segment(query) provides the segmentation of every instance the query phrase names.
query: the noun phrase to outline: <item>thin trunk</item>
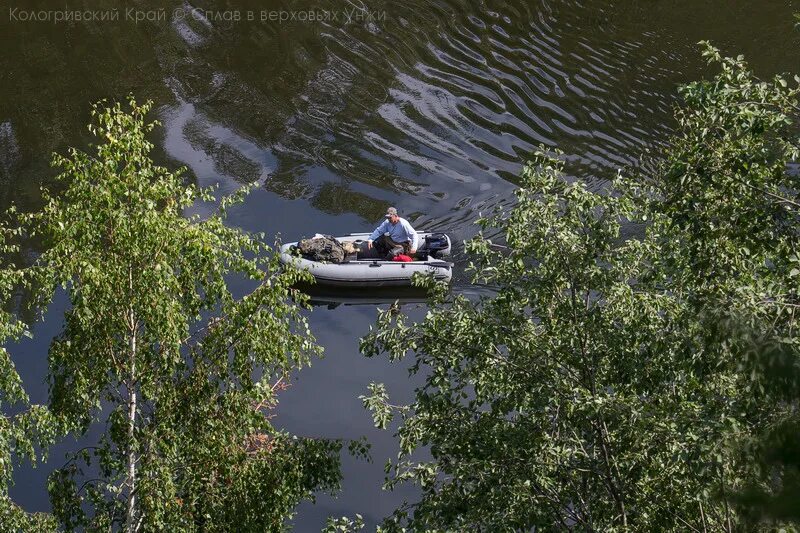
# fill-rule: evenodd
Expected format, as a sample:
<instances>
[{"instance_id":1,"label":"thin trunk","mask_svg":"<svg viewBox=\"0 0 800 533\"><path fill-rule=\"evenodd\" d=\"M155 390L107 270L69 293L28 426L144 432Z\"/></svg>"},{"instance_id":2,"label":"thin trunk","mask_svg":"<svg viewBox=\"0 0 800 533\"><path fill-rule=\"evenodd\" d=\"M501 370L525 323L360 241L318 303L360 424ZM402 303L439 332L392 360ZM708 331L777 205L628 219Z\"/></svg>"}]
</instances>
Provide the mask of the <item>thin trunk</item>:
<instances>
[{"instance_id":1,"label":"thin trunk","mask_svg":"<svg viewBox=\"0 0 800 533\"><path fill-rule=\"evenodd\" d=\"M621 516L623 528L627 530L627 512L623 496L619 491L614 479L615 478L613 470L611 454L609 450L607 439L607 429L602 419L597 429L600 439L601 448L603 455L603 462L605 466L605 472L608 486L612 496L618 507Z\"/></svg>"},{"instance_id":2,"label":"thin trunk","mask_svg":"<svg viewBox=\"0 0 800 533\"><path fill-rule=\"evenodd\" d=\"M707 533L707 525L704 511L702 501L699 501L699 505L701 517L701 521L703 526L703 533Z\"/></svg>"},{"instance_id":3,"label":"thin trunk","mask_svg":"<svg viewBox=\"0 0 800 533\"><path fill-rule=\"evenodd\" d=\"M134 449L134 439L135 421L137 405L137 399L135 379L135 352L136 340L134 336L131 342L132 351L131 356L131 378L129 384L128 423L128 437L127 466L130 491L127 506L127 533L136 533L136 505L135 501L136 477L136 459Z\"/></svg>"},{"instance_id":4,"label":"thin trunk","mask_svg":"<svg viewBox=\"0 0 800 533\"><path fill-rule=\"evenodd\" d=\"M731 519L731 514L727 496L725 488L724 471L724 467L720 465L720 478L722 494L725 509L726 527L727 525L726 531L731 532L733 531Z\"/></svg>"},{"instance_id":5,"label":"thin trunk","mask_svg":"<svg viewBox=\"0 0 800 533\"><path fill-rule=\"evenodd\" d=\"M136 516L136 460L134 446L137 403L136 382L136 366L137 336L136 317L132 307L129 311L130 331L129 351L130 371L127 387L128 391L128 435L127 464L129 488L130 490L127 504L126 521L126 533L134 533L138 530ZM132 273L129 272L130 288L132 292Z\"/></svg>"}]
</instances>

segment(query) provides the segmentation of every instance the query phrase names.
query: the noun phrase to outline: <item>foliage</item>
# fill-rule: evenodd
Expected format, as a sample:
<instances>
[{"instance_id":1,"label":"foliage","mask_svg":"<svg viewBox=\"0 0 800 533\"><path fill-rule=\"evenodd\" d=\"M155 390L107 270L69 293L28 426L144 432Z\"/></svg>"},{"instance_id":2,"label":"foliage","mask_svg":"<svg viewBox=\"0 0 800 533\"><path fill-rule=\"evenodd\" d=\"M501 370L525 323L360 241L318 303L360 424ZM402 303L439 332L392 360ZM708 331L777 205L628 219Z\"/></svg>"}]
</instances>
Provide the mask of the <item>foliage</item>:
<instances>
[{"instance_id":1,"label":"foliage","mask_svg":"<svg viewBox=\"0 0 800 533\"><path fill-rule=\"evenodd\" d=\"M744 480L742 492L733 497L749 526L760 519L796 520L797 473L796 410L800 377L795 366L800 359L800 343L796 331L796 315L800 305L800 250L797 239L800 234L800 178L794 166L800 157L796 120L800 114L800 88L791 89L784 75L767 82L753 78L742 58L722 58L717 50L706 44L705 56L722 66L722 72L714 81L689 84L683 91L688 106L677 114L685 135L675 139L659 179L645 187L654 203L652 211L659 213L650 234L660 235L659 246L669 265L662 269L681 280L672 287L683 287L690 314L701 316L701 328L726 339L740 357L740 372L751 380L743 385L744 399L765 402L772 414L738 437L745 460L754 466L754 476Z\"/></svg>"},{"instance_id":2,"label":"foliage","mask_svg":"<svg viewBox=\"0 0 800 533\"><path fill-rule=\"evenodd\" d=\"M37 448L46 450L46 446L55 439L61 428L44 406L30 404L30 399L23 389L22 382L6 348L0 345L0 429L0 523L4 530L45 531L55 530L55 523L47 515L26 513L10 499L8 489L12 482L12 468L14 461L26 458L37 461ZM12 263L0 267L0 294L3 298L0 314L0 341L17 340L23 336L30 336L25 324L4 308L12 304L12 295L21 287L30 288L30 279ZM0 226L0 257L11 256L17 248L8 242L8 237L13 237L16 232Z\"/></svg>"},{"instance_id":3,"label":"foliage","mask_svg":"<svg viewBox=\"0 0 800 533\"><path fill-rule=\"evenodd\" d=\"M327 521L326 526L323 530L324 533L338 533L336 532L347 533L361 531L364 527L364 523L363 518L360 514L356 514L356 519L351 519L347 517L333 518L329 518Z\"/></svg>"},{"instance_id":4,"label":"foliage","mask_svg":"<svg viewBox=\"0 0 800 533\"><path fill-rule=\"evenodd\" d=\"M800 229L798 193L800 176L788 166L800 158L796 126L791 121L799 112L800 88L790 89L784 77L779 76L769 83L755 79L742 58L722 58L717 50L706 45L705 56L722 67L722 71L714 80L691 83L681 90L686 106L676 112L682 134L674 138L656 180L646 180L637 193L650 201L646 208L655 219L649 233L664 253L662 271L670 276L671 284L700 306L712 301L723 307L733 306L741 313L780 313L787 310L781 297L796 295L796 285L789 277L798 259L797 236ZM747 297L774 298L768 301L753 301Z\"/></svg>"},{"instance_id":5,"label":"foliage","mask_svg":"<svg viewBox=\"0 0 800 533\"><path fill-rule=\"evenodd\" d=\"M80 450L49 481L55 517L65 529L148 531L249 531L280 530L298 502L319 490L336 490L340 477L338 455L342 442L291 437L273 427L268 419L289 372L306 365L319 351L300 311L306 300L290 288L308 275L292 269L284 269L261 235L251 235L223 224L226 210L242 198L246 190L221 200L218 210L205 218L184 214L198 202L214 202L212 191L186 184L180 173L153 164L147 136L157 124L144 121L151 104L139 105L131 98L128 111L119 104L95 106L90 130L100 141L93 155L74 149L53 159L65 189L58 197L45 193L43 210L19 217L24 234L42 239L45 247L29 274L51 292L59 285L66 290L71 305L62 331L49 350L51 411L81 434L94 425L104 429L97 445ZM247 294L236 298L230 286L233 280L250 287Z\"/></svg>"},{"instance_id":6,"label":"foliage","mask_svg":"<svg viewBox=\"0 0 800 533\"><path fill-rule=\"evenodd\" d=\"M755 79L742 58L726 59L707 44L704 54L722 70L713 80L690 84L683 89L684 107L677 112L679 128L654 175L617 178L605 195L564 179L560 161L540 151L523 170L515 208L478 221L484 229L501 229L508 248L500 251L481 235L467 244L474 281L494 286L497 294L475 301L437 289L424 321L414 324L393 309L379 314L377 328L362 340L362 351L369 357L386 351L393 360L414 353L413 371L427 376L412 405L392 406L382 385L373 385L364 402L381 428L398 414L401 452L386 487L409 481L421 486L421 501L398 509L385 525L389 528L456 530L580 529L585 530L733 530L740 523L731 492L761 481L762 468L740 444L783 422L792 405L779 400L752 363L752 338L730 334L733 322L796 355L795 312L798 308L798 176L788 165L799 158L795 118L800 92L780 76L768 82ZM641 224L643 236L623 239L622 224ZM430 461L417 459L421 450L430 450Z\"/></svg>"},{"instance_id":7,"label":"foliage","mask_svg":"<svg viewBox=\"0 0 800 533\"><path fill-rule=\"evenodd\" d=\"M759 523L776 526L786 522L800 523L800 440L800 416L795 408L800 397L800 354L784 344L761 344L759 339L754 339L754 351L751 357L753 363L752 367L758 375L764 377L764 384L774 397L794 407L787 416L765 430L764 435L749 441L744 449L749 456L755 458L759 467L758 476L747 483L733 499L742 514L747 527L754 530Z\"/></svg>"}]
</instances>

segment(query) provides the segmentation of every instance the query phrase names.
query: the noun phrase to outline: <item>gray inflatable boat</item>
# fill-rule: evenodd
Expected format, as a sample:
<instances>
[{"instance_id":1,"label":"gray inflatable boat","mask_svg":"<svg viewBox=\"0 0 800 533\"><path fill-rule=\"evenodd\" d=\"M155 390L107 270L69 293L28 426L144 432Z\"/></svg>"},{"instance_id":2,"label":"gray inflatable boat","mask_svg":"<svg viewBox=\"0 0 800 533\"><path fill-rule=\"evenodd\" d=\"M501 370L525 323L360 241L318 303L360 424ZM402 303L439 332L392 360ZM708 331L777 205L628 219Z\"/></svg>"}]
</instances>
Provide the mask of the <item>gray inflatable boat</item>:
<instances>
[{"instance_id":1,"label":"gray inflatable boat","mask_svg":"<svg viewBox=\"0 0 800 533\"><path fill-rule=\"evenodd\" d=\"M409 262L398 262L372 258L359 258L362 254L353 254L341 263L329 263L313 261L297 255L292 251L298 242L287 243L281 246L281 262L285 264L293 264L297 267L308 271L313 275L318 285L342 287L390 287L411 286L411 279L414 273L432 273L437 280L450 283L453 264L440 258L450 254L451 244L449 236L439 233L419 233L421 245L417 253L428 254L428 259ZM349 235L335 238L341 243L351 242L358 247L369 238L370 233L354 233ZM435 250L426 248L433 239L440 244Z\"/></svg>"}]
</instances>

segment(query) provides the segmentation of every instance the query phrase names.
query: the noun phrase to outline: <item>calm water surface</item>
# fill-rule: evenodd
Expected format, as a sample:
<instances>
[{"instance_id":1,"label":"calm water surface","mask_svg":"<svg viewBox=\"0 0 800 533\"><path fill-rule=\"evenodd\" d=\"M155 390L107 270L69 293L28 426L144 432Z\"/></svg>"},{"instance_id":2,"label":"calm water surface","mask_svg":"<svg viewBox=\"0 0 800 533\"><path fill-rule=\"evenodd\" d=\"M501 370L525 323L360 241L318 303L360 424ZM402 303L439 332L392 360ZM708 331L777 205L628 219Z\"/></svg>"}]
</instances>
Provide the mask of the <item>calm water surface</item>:
<instances>
[{"instance_id":1,"label":"calm water surface","mask_svg":"<svg viewBox=\"0 0 800 533\"><path fill-rule=\"evenodd\" d=\"M542 143L565 151L570 175L598 188L621 167L634 166L645 148L657 152L673 128L671 116L678 85L709 73L698 55L697 41L708 38L730 55L744 53L760 76L800 68L800 33L792 29L792 11L800 11L798 1L597 0L340 2L257 2L249 0L137 3L135 10L161 20L134 22L121 7L118 21L55 22L33 21L23 11L64 10L64 2L10 2L0 5L0 209L13 203L30 210L39 204L39 186L53 184L48 154L88 143L89 104L101 98L120 98L129 93L154 100L163 127L157 140L157 159L172 166L185 165L196 182L229 191L256 179L261 185L231 217L231 223L291 240L314 232L337 233L373 229L387 205L396 205L419 229L448 231L458 241L473 235L478 212L510 204L516 175L532 149ZM380 491L384 461L398 451L389 433L376 431L357 398L371 381L384 381L398 402L412 397L414 385L404 368L358 355L357 340L375 320L375 305L315 306L310 322L327 357L299 374L279 406L278 425L300 435L327 437L369 437L373 444L373 464L344 459L344 490L336 499L322 495L317 505L302 504L296 523L297 531L318 531L327 516L361 513L373 524L415 493L411 488L390 494ZM37 325L35 339L12 347L15 359L35 402L45 400L46 346L59 329L64 302L61 296L45 322ZM47 510L44 478L74 443L68 441L53 452L51 463L37 469L19 468L13 496L29 510ZM116 8L112 1L74 2L66 9L101 12ZM295 21L260 21L261 11L296 11ZM299 21L307 10L336 12L336 20ZM457 272L454 290L470 291L463 274ZM421 304L409 303L405 310L417 317L425 311Z\"/></svg>"}]
</instances>

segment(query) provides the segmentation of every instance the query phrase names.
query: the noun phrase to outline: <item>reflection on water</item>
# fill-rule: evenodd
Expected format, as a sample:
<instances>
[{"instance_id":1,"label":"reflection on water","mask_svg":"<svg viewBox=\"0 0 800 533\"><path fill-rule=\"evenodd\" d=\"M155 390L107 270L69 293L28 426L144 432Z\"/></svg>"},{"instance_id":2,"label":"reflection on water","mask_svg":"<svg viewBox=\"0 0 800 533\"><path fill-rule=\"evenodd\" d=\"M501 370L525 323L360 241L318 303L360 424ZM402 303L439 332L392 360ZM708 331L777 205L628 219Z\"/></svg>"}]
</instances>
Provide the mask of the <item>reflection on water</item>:
<instances>
[{"instance_id":1,"label":"reflection on water","mask_svg":"<svg viewBox=\"0 0 800 533\"><path fill-rule=\"evenodd\" d=\"M657 148L668 133L676 85L703 72L694 42L705 36L734 51L749 51L755 65L769 71L796 65L797 36L791 30L791 7L777 3L660 1L533 1L467 2L463 0L368 3L366 9L379 17L279 23L213 20L202 13L247 12L268 9L344 11L343 4L328 2L263 3L243 1L171 2L163 22L59 25L2 20L3 68L9 75L0 100L0 168L6 176L12 167L18 179L3 190L6 199L25 198L23 183L46 181L46 154L83 141L88 103L102 97L118 97L130 91L163 104L167 139L162 156L190 166L198 178L226 182L259 180L267 190L283 198L308 200L319 211L356 213L367 222L385 203L396 203L422 227L468 234L477 211L507 202L522 160L540 143L565 150L573 176L601 183L620 166L635 165L643 147ZM23 150L8 154L7 143L17 141ZM164 7L145 1L141 9ZM76 7L102 8L87 1Z\"/></svg>"},{"instance_id":2,"label":"reflection on water","mask_svg":"<svg viewBox=\"0 0 800 533\"><path fill-rule=\"evenodd\" d=\"M309 301L310 305L317 307L324 306L329 310L335 309L341 306L371 306L373 308L388 304L395 308L401 308L410 305L418 305L423 304L427 301L424 297L414 298L378 298L366 296L368 297L341 297L337 298L325 297L314 297Z\"/></svg>"},{"instance_id":3,"label":"reflection on water","mask_svg":"<svg viewBox=\"0 0 800 533\"><path fill-rule=\"evenodd\" d=\"M542 143L565 151L570 174L599 188L620 166L637 165L642 149L658 150L671 130L671 108L677 103L675 87L705 73L695 42L708 38L730 53L744 53L761 75L797 68L800 33L792 31L792 11L800 11L799 1L778 2L663 0L532 0L482 1L462 0L349 3L222 0L157 3L147 0L136 3L137 9L165 9L170 16L156 23L21 23L0 12L0 69L0 209L14 202L27 209L37 206L39 184L52 184L48 153L73 145L86 147L89 103L101 98L119 98L129 93L156 100L164 127L156 156L172 166L185 165L192 180L230 192L246 181L261 184L244 205L232 211L232 222L250 230L283 235L286 241L318 232L335 234L372 230L388 203L399 207L418 229L445 231L460 242L473 234L477 213L510 203L516 175L530 150ZM373 471L348 462L343 499L303 511L299 529L317 529L324 513L364 513L367 494L375 520L399 498L379 493L380 466L393 449L389 436L371 432L371 423L356 399L370 380L388 380L402 397L412 391L403 370L374 361L366 362L357 353L357 336L365 333L375 316L372 305L340 305L328 310L329 303L311 312L312 325L326 348L327 359L303 375L282 402L281 419L291 431L332 436L370 434L380 444ZM377 16L316 22L232 22L195 14L202 12L326 9L339 12L362 5ZM29 386L43 388L42 351L15 353ZM21 482L14 493L29 509L47 508L40 487L31 489ZM78 0L69 9L106 9L113 5L106 0ZM36 9L64 9L63 2L41 1ZM453 290L469 290L457 269ZM463 267L462 252L452 258Z\"/></svg>"},{"instance_id":4,"label":"reflection on water","mask_svg":"<svg viewBox=\"0 0 800 533\"><path fill-rule=\"evenodd\" d=\"M321 287L313 285L301 288L309 297L311 306L325 306L330 310L343 306L369 306L373 308L390 305L396 308L411 306L418 306L425 303L427 299L427 291L414 287L352 288Z\"/></svg>"}]
</instances>

